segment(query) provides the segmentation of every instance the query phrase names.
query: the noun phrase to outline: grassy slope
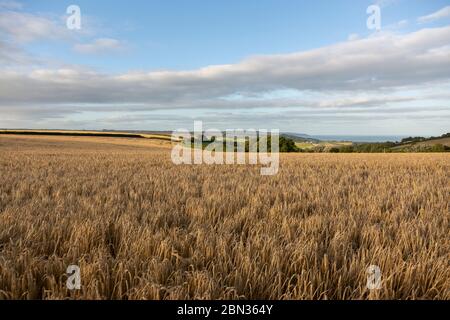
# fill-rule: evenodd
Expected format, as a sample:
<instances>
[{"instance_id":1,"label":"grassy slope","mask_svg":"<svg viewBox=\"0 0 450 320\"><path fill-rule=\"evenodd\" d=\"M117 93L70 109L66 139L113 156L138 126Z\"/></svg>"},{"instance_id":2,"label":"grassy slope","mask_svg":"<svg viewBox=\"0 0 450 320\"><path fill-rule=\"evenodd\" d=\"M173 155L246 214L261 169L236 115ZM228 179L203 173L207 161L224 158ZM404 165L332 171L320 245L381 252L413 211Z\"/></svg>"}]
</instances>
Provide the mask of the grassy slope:
<instances>
[{"instance_id":1,"label":"grassy slope","mask_svg":"<svg viewBox=\"0 0 450 320\"><path fill-rule=\"evenodd\" d=\"M417 145L422 146L431 146L437 144L441 144L443 145L450 146L450 137L446 137L448 138L441 138L429 140L417 143Z\"/></svg>"},{"instance_id":2,"label":"grassy slope","mask_svg":"<svg viewBox=\"0 0 450 320\"><path fill-rule=\"evenodd\" d=\"M405 150L423 147L431 146L435 145L440 144L447 146L450 146L450 138L438 138L436 139L432 139L420 142L407 143L402 145L397 146L392 148L392 150Z\"/></svg>"}]
</instances>

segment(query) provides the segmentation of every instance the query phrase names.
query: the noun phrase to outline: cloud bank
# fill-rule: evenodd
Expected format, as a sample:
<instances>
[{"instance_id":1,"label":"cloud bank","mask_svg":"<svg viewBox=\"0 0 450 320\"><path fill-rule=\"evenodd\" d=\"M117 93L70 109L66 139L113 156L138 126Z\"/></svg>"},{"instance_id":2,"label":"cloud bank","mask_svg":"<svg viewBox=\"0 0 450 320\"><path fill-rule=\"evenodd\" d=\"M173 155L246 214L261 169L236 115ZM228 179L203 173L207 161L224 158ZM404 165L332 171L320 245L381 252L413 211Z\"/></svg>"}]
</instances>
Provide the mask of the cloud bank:
<instances>
[{"instance_id":1,"label":"cloud bank","mask_svg":"<svg viewBox=\"0 0 450 320\"><path fill-rule=\"evenodd\" d=\"M103 74L88 70L76 69L35 69L28 73L20 72L3 72L0 76L0 104L14 103L170 103L187 99L208 99L224 97L238 92L257 93L285 89L291 89L301 91L348 91L363 90L370 91L447 81L450 77L450 46L448 42L450 38L450 26L441 28L426 29L405 35L386 34L366 39L355 40L313 50L283 55L255 56L235 64L210 66L195 70L185 71L155 71L138 73L112 74Z\"/></svg>"},{"instance_id":2,"label":"cloud bank","mask_svg":"<svg viewBox=\"0 0 450 320\"><path fill-rule=\"evenodd\" d=\"M450 17L450 6L447 6L431 14L424 16L418 18L418 22L421 23L427 23L436 21L441 19L448 18Z\"/></svg>"}]
</instances>

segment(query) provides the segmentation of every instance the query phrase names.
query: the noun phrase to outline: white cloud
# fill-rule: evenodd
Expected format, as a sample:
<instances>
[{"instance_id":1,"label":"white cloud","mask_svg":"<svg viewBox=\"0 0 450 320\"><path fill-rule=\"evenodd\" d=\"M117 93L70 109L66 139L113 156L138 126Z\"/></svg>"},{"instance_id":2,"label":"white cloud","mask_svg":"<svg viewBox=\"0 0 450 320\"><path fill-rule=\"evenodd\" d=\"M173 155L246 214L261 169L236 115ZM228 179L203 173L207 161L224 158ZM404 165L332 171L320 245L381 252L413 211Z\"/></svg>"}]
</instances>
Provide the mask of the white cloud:
<instances>
[{"instance_id":1,"label":"white cloud","mask_svg":"<svg viewBox=\"0 0 450 320\"><path fill-rule=\"evenodd\" d=\"M354 33L353 33L349 35L348 38L349 41L352 41L360 39L360 36L358 34Z\"/></svg>"},{"instance_id":2,"label":"white cloud","mask_svg":"<svg viewBox=\"0 0 450 320\"><path fill-rule=\"evenodd\" d=\"M376 0L375 3L375 5L377 5L381 7L381 8L385 8L396 4L397 3L401 1L402 0Z\"/></svg>"},{"instance_id":3,"label":"white cloud","mask_svg":"<svg viewBox=\"0 0 450 320\"><path fill-rule=\"evenodd\" d=\"M47 17L39 16L22 12L8 11L0 12L0 32L12 41L21 43L25 42L29 42L42 39L60 39L69 37L69 32L62 24L56 20L53 20Z\"/></svg>"},{"instance_id":4,"label":"white cloud","mask_svg":"<svg viewBox=\"0 0 450 320\"><path fill-rule=\"evenodd\" d=\"M419 23L427 23L450 17L450 6L447 6L431 14L424 16L419 17L418 20Z\"/></svg>"},{"instance_id":5,"label":"white cloud","mask_svg":"<svg viewBox=\"0 0 450 320\"><path fill-rule=\"evenodd\" d=\"M57 16L37 14L32 14L16 10L0 11L0 39L7 40L18 45L23 45L28 43L46 40L61 41L68 43L74 43L79 42L74 47L77 51L85 53L90 53L122 49L124 47L122 43L115 39L105 37L96 39L91 43L81 43L85 37L93 38L100 29L96 23L95 19L87 15L83 15L83 26L81 30L69 30L66 25L66 21L67 15Z\"/></svg>"},{"instance_id":6,"label":"white cloud","mask_svg":"<svg viewBox=\"0 0 450 320\"><path fill-rule=\"evenodd\" d=\"M86 54L90 54L109 53L115 51L120 51L124 49L124 45L118 40L110 38L99 38L90 43L81 44L77 44L74 46L74 50L80 53Z\"/></svg>"},{"instance_id":7,"label":"white cloud","mask_svg":"<svg viewBox=\"0 0 450 320\"><path fill-rule=\"evenodd\" d=\"M397 23L398 28L399 27L402 27L407 26L409 22L407 21L409 20L404 19L406 20L402 20Z\"/></svg>"},{"instance_id":8,"label":"white cloud","mask_svg":"<svg viewBox=\"0 0 450 320\"><path fill-rule=\"evenodd\" d=\"M25 65L29 64L32 59L19 48L12 44L7 42L0 39L0 66L8 66Z\"/></svg>"},{"instance_id":9,"label":"white cloud","mask_svg":"<svg viewBox=\"0 0 450 320\"><path fill-rule=\"evenodd\" d=\"M0 7L1 9L12 10L19 10L23 8L23 4L13 0L3 0L1 1L0 2Z\"/></svg>"}]
</instances>

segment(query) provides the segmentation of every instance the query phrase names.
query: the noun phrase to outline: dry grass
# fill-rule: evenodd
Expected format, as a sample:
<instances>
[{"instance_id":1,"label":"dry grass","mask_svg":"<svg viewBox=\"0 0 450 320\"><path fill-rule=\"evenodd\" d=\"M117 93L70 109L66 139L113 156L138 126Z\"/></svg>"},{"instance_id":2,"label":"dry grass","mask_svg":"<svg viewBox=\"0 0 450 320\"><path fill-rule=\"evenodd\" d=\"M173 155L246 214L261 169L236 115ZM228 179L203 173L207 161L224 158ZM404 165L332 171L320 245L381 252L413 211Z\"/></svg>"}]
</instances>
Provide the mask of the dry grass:
<instances>
[{"instance_id":1,"label":"dry grass","mask_svg":"<svg viewBox=\"0 0 450 320\"><path fill-rule=\"evenodd\" d=\"M52 137L0 137L0 298L49 299L76 298L99 299L198 299L202 298L297 299L450 299L449 178L450 156L446 154L300 154L282 156L279 174L275 176L260 176L258 168L251 166L173 166L167 145L150 144L124 145L124 139ZM81 291L67 291L65 270L70 263L81 266L82 286ZM366 268L373 263L382 269L382 290L366 290Z\"/></svg>"}]
</instances>

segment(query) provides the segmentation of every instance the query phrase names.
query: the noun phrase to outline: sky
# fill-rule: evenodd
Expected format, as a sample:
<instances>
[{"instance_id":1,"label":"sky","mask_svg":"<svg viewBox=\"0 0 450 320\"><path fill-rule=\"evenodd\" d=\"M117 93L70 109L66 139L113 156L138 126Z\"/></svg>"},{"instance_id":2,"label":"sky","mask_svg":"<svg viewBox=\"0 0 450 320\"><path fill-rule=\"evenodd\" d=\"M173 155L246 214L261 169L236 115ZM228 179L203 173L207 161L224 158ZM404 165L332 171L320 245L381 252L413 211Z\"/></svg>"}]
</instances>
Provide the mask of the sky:
<instances>
[{"instance_id":1,"label":"sky","mask_svg":"<svg viewBox=\"0 0 450 320\"><path fill-rule=\"evenodd\" d=\"M450 0L343 0L339 1L263 0L191 1L155 0L106 1L0 0L0 128L158 130L193 129L193 121L203 121L205 129L268 129L317 135L440 135L450 131ZM67 9L71 4L80 7L80 29L67 28ZM373 4L380 9L380 28L368 28L367 21L373 13L366 11Z\"/></svg>"}]
</instances>

